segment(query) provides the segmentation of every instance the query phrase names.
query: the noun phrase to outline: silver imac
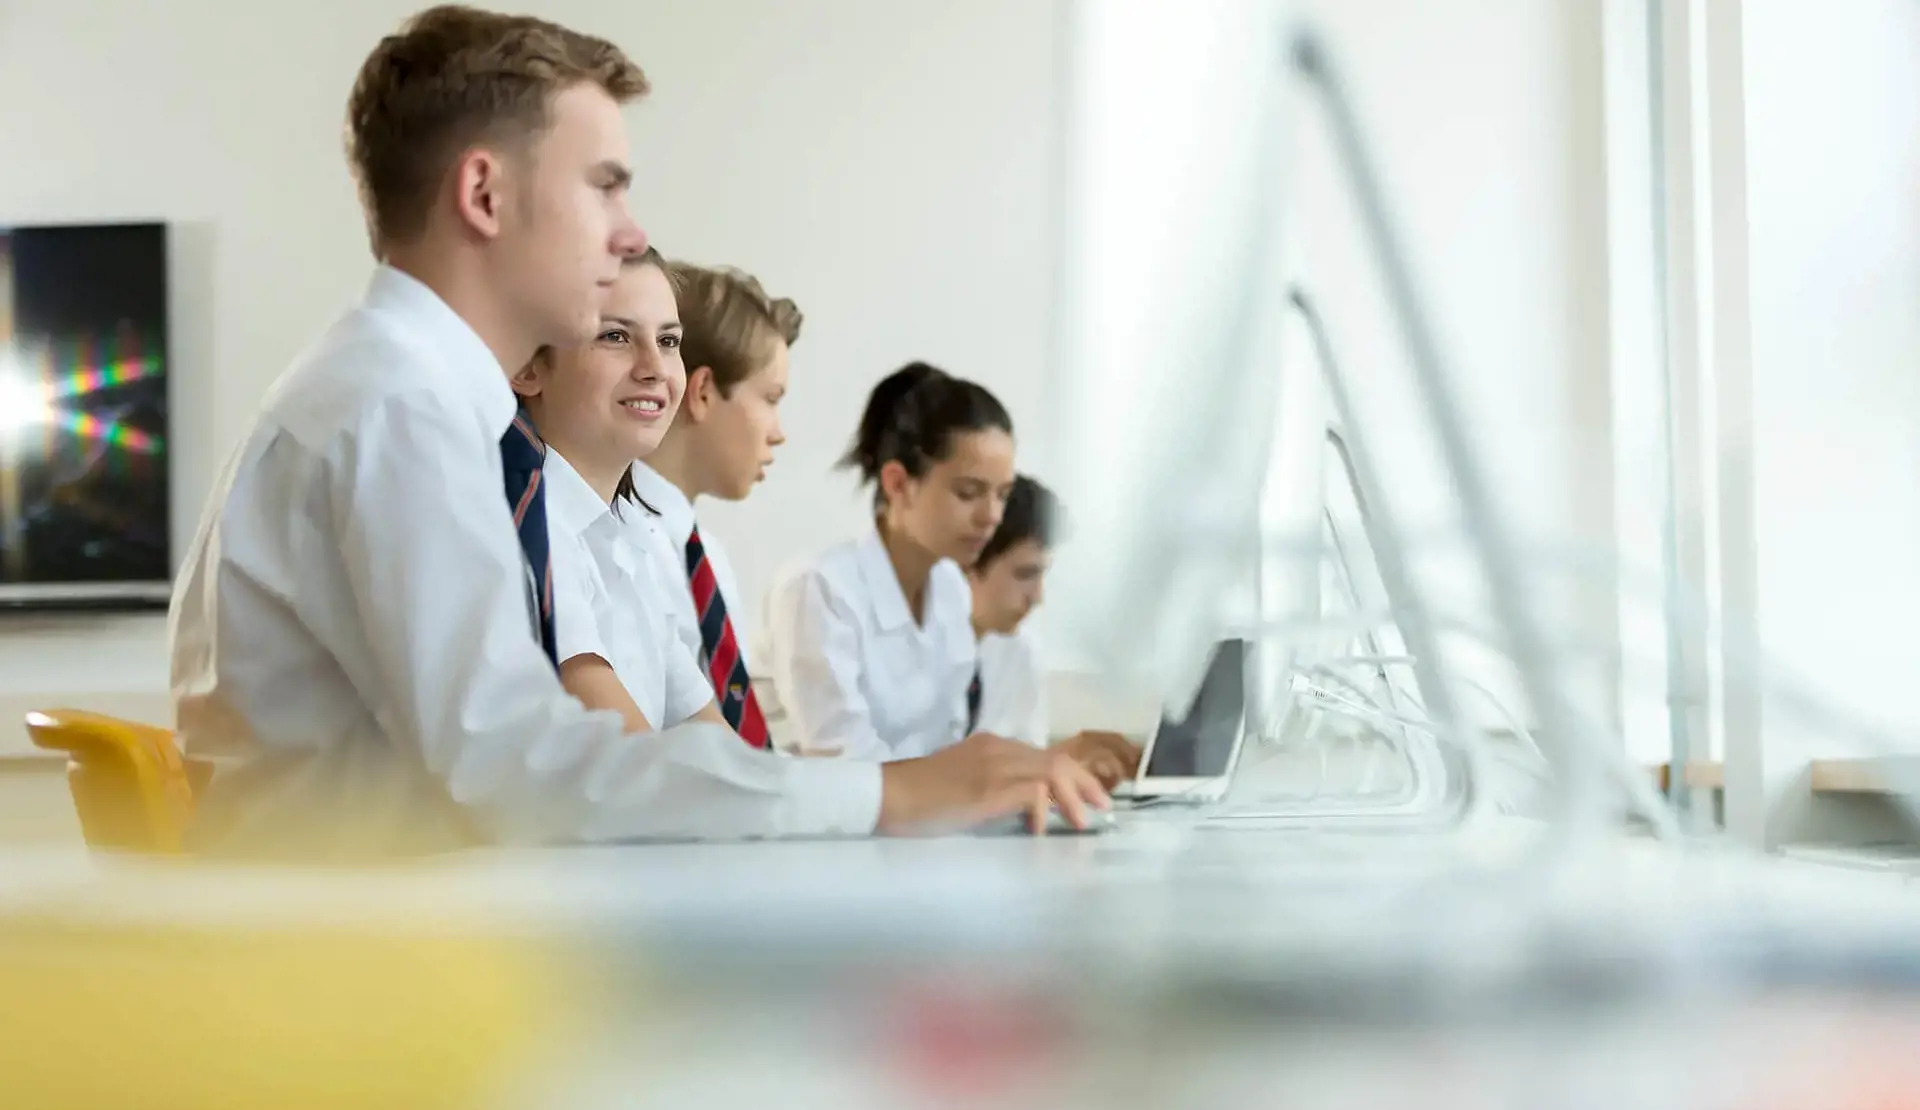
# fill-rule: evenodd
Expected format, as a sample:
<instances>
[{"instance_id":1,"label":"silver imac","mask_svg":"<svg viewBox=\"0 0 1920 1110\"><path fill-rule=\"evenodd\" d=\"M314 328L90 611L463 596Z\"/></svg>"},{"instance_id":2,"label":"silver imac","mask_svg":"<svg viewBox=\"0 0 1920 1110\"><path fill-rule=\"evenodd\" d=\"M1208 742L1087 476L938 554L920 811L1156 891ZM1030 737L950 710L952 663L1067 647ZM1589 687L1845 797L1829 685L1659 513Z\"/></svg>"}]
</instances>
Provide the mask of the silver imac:
<instances>
[{"instance_id":1,"label":"silver imac","mask_svg":"<svg viewBox=\"0 0 1920 1110\"><path fill-rule=\"evenodd\" d=\"M1284 392L1313 398L1312 365L1285 366L1287 269L1279 219L1284 196L1287 5L1278 0L1074 0L1071 5L1061 309L1061 390L1053 406L1057 469L1079 540L1063 547L1049 585L1054 641L1073 665L1130 690L1156 692L1167 706L1190 705L1218 640L1243 635L1258 642L1254 672L1267 679L1286 670L1263 623L1317 617L1317 557L1305 551L1275 550L1273 539L1305 545L1318 535L1321 409L1300 416L1299 467L1281 467L1281 489L1269 481Z\"/></svg>"}]
</instances>

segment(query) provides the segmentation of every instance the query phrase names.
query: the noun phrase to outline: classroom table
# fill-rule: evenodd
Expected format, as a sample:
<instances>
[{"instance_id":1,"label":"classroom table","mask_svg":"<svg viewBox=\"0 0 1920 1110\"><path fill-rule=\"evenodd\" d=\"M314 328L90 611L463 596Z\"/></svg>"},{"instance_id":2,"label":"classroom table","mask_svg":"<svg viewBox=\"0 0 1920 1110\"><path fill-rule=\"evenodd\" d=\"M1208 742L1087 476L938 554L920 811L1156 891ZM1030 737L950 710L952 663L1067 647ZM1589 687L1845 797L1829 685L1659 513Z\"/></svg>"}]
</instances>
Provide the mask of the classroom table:
<instances>
[{"instance_id":1,"label":"classroom table","mask_svg":"<svg viewBox=\"0 0 1920 1110\"><path fill-rule=\"evenodd\" d=\"M1146 1106L1743 1106L1903 1105L1869 1098L1920 1097L1910 1046L1920 1042L1920 905L1903 889L1706 847L1683 851L1616 835L1545 851L1541 827L1518 821L1425 834L1222 829L1191 813L1141 814L1105 835L487 849L380 867L290 870L31 854L0 861L0 921L58 922L62 939L193 934L192 983L223 984L222 952L260 937L299 938L298 973L247 971L276 985L245 1026L265 1047L309 1040L300 1015L342 1007L354 1015L321 1083L301 1057L226 1080L287 1106L299 1091L349 1092L361 1105L380 1105L398 1050L462 1078L460 1045L490 1044L484 1105ZM455 973L433 962L473 937L502 942L499 963L540 969L515 979L490 962ZM179 1044L234 1036L231 1016L192 1036L182 1027ZM122 991L107 1021L138 1021L139 1007ZM432 943L395 958L394 937Z\"/></svg>"}]
</instances>

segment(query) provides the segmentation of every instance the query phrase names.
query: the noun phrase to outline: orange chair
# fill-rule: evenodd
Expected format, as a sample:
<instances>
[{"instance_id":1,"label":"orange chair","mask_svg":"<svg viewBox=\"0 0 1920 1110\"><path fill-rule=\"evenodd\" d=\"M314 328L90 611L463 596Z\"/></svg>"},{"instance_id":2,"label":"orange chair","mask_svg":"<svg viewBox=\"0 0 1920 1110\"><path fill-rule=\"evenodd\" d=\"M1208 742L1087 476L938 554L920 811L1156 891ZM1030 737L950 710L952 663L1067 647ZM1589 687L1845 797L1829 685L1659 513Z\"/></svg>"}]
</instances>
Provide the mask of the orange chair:
<instances>
[{"instance_id":1,"label":"orange chair","mask_svg":"<svg viewBox=\"0 0 1920 1110\"><path fill-rule=\"evenodd\" d=\"M68 755L68 782L87 844L93 847L172 854L182 851L197 796L212 773L210 763L184 759L168 730L81 710L51 710L28 712L25 726L35 746Z\"/></svg>"}]
</instances>

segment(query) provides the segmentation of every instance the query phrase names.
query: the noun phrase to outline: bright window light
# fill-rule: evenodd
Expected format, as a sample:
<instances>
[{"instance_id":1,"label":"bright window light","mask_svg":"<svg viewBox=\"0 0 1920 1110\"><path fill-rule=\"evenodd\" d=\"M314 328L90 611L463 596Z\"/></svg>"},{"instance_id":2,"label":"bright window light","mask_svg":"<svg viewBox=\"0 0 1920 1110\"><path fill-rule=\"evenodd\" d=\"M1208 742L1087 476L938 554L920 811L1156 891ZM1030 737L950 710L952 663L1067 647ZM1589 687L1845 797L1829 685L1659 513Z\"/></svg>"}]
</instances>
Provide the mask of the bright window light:
<instances>
[{"instance_id":1,"label":"bright window light","mask_svg":"<svg viewBox=\"0 0 1920 1110\"><path fill-rule=\"evenodd\" d=\"M9 443L28 427L44 423L52 416L47 386L30 376L26 361L17 348L11 345L0 345L0 443Z\"/></svg>"}]
</instances>

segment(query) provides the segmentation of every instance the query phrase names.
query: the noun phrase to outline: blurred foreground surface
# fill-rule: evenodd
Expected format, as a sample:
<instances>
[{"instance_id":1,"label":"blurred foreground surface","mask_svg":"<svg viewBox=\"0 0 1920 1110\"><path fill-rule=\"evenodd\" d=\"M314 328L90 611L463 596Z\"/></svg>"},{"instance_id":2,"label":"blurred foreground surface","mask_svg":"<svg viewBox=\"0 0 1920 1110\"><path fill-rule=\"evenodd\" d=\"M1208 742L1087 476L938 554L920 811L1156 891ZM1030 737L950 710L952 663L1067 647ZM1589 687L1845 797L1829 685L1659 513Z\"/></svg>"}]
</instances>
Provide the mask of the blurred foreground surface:
<instances>
[{"instance_id":1,"label":"blurred foreground surface","mask_svg":"<svg viewBox=\"0 0 1920 1110\"><path fill-rule=\"evenodd\" d=\"M1591 844L1544 862L1528 826L1434 837L1226 832L1169 821L1131 825L1107 837L669 846L479 853L380 869L295 870L101 860L71 852L17 853L0 864L0 1067L10 1107L561 1107L705 1106L1684 1107L1920 1107L1920 900L1851 875L1627 841Z\"/></svg>"}]
</instances>

